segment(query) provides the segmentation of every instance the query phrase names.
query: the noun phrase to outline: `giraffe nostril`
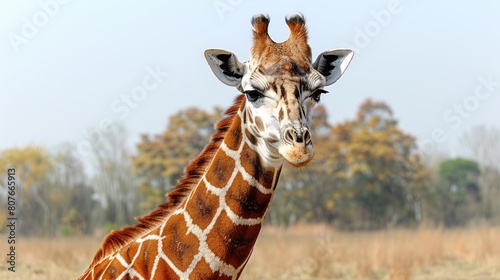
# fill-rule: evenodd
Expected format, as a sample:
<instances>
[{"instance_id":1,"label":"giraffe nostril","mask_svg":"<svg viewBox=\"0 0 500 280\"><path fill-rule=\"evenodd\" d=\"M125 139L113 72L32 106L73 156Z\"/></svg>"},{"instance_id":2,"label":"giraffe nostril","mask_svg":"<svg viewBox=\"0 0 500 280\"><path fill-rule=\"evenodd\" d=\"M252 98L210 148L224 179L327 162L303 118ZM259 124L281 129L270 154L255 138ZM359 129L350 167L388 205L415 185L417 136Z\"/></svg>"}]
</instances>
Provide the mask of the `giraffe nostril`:
<instances>
[{"instance_id":1,"label":"giraffe nostril","mask_svg":"<svg viewBox=\"0 0 500 280\"><path fill-rule=\"evenodd\" d=\"M290 128L286 130L284 136L284 140L290 144L294 143L296 141L295 138L296 134L294 130L291 128Z\"/></svg>"},{"instance_id":2,"label":"giraffe nostril","mask_svg":"<svg viewBox=\"0 0 500 280\"><path fill-rule=\"evenodd\" d=\"M303 132L305 145L307 145L311 143L311 137L310 133L307 128L302 129L304 130Z\"/></svg>"}]
</instances>

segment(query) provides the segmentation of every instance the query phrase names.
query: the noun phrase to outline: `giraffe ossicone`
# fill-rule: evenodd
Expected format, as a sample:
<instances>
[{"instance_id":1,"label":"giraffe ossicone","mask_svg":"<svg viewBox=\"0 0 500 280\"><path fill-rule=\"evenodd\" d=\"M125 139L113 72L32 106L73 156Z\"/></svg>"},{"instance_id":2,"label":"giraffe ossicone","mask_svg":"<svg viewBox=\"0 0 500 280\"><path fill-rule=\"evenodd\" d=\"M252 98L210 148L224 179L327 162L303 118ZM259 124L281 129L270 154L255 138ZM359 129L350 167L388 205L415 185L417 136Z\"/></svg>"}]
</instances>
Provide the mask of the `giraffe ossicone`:
<instances>
[{"instance_id":1,"label":"giraffe ossicone","mask_svg":"<svg viewBox=\"0 0 500 280\"><path fill-rule=\"evenodd\" d=\"M146 216L138 218L139 224L109 234L89 267L79 279L238 279L250 256L276 188L282 167L285 162L297 167L306 166L314 157L313 142L310 127L313 109L320 99L325 87L334 83L342 76L353 56L353 51L346 49L339 49L322 52L313 63L310 47L307 42L307 32L304 17L298 14L285 19L290 31L290 36L285 42L275 43L268 34L269 17L261 15L252 17L253 39L250 61L240 62L232 52L212 48L205 52L205 58L217 78L225 84L236 88L241 92L236 99L235 104L225 112L225 118L215 125L216 130L210 142L201 153L186 169L185 174L173 191L167 194L168 200Z\"/></svg>"}]
</instances>

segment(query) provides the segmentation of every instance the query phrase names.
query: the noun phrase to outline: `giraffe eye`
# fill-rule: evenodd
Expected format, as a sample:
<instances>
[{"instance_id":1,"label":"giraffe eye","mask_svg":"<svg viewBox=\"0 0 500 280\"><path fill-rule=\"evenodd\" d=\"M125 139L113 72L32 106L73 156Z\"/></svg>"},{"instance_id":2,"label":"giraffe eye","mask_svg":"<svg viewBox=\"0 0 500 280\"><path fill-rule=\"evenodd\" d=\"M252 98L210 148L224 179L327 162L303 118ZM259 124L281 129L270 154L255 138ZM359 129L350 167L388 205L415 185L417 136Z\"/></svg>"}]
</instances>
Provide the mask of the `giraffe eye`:
<instances>
[{"instance_id":1,"label":"giraffe eye","mask_svg":"<svg viewBox=\"0 0 500 280\"><path fill-rule=\"evenodd\" d=\"M317 89L319 90L314 91L312 95L311 96L315 101L316 102L318 103L320 101L321 95L321 94L325 94L329 92L328 91L321 89Z\"/></svg>"},{"instance_id":2,"label":"giraffe eye","mask_svg":"<svg viewBox=\"0 0 500 280\"><path fill-rule=\"evenodd\" d=\"M263 94L256 90L248 90L243 92L246 94L247 98L250 102L254 102L263 97Z\"/></svg>"}]
</instances>

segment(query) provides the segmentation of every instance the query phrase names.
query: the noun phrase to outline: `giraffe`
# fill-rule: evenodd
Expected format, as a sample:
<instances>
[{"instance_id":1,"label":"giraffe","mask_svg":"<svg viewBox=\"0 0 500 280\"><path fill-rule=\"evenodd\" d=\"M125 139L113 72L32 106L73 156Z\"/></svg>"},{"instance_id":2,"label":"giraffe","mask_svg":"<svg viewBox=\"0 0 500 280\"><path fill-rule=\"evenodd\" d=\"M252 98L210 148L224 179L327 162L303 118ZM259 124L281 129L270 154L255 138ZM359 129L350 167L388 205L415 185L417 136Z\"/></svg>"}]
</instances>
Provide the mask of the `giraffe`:
<instances>
[{"instance_id":1,"label":"giraffe","mask_svg":"<svg viewBox=\"0 0 500 280\"><path fill-rule=\"evenodd\" d=\"M241 63L233 52L217 49L205 50L205 58L216 77L225 84L237 88L240 92L232 106L226 110L224 118L215 125L216 130L209 143L200 154L186 169L185 173L174 190L167 194L168 200L146 216L137 219L139 224L109 233L88 269L78 279L238 279L249 259L276 188L283 165L287 163L295 167L305 166L312 160L314 153L310 126L313 109L325 92L324 87L333 84L345 71L353 56L353 51L346 49L339 49L322 52L313 63L303 15L294 15L285 19L290 31L290 37L283 43L275 43L268 34L269 16L257 15L252 18L253 42L250 61Z\"/></svg>"}]
</instances>

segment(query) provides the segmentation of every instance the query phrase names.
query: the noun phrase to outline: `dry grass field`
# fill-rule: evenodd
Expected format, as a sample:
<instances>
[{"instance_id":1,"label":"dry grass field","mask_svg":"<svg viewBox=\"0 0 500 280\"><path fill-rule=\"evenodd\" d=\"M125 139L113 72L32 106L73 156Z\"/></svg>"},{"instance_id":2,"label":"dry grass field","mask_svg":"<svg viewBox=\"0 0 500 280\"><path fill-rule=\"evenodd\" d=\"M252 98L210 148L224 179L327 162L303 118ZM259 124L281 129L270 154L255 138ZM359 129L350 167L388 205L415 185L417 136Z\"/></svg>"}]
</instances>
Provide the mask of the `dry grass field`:
<instances>
[{"instance_id":1,"label":"dry grass field","mask_svg":"<svg viewBox=\"0 0 500 280\"><path fill-rule=\"evenodd\" d=\"M301 225L287 231L268 227L263 230L242 278L246 280L255 279L413 279L500 279L500 228L482 227L450 230L423 228L419 230L393 230L374 232L340 232L324 226ZM4 253L7 248L6 238L0 235L0 248L5 260L0 263L0 279L11 280L18 279L22 280L37 279L58 280L75 279L87 266L101 242L102 238L74 238L50 239L17 237L17 261L15 274L8 271Z\"/></svg>"}]
</instances>

